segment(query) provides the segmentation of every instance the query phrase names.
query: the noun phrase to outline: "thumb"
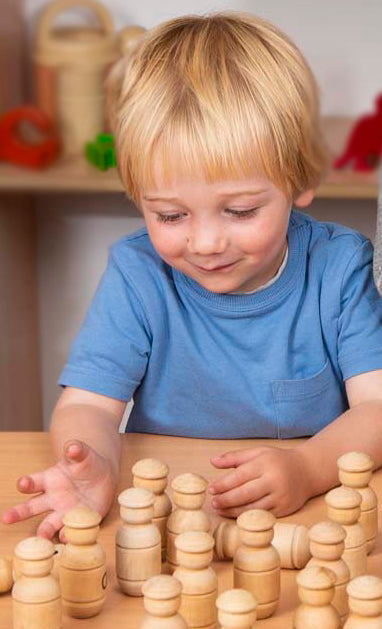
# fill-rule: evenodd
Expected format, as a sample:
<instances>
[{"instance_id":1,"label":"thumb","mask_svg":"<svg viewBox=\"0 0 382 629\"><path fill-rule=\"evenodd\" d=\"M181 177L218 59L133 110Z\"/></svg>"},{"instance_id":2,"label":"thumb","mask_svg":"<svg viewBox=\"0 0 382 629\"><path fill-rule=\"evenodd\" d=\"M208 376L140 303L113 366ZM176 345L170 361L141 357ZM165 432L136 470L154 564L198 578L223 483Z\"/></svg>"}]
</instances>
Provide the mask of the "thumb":
<instances>
[{"instance_id":1,"label":"thumb","mask_svg":"<svg viewBox=\"0 0 382 629\"><path fill-rule=\"evenodd\" d=\"M63 448L64 452L64 455L68 462L82 462L88 455L90 451L89 446L84 442L80 440L70 440L65 443Z\"/></svg>"}]
</instances>

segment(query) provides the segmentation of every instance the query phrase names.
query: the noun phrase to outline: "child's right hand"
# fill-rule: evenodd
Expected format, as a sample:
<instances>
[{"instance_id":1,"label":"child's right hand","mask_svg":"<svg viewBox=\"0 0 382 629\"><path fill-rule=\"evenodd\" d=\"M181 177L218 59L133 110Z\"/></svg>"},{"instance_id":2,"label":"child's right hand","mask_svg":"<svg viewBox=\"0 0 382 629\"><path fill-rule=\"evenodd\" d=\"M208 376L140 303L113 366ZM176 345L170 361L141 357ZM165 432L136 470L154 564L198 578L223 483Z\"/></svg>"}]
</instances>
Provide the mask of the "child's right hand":
<instances>
[{"instance_id":1,"label":"child's right hand","mask_svg":"<svg viewBox=\"0 0 382 629\"><path fill-rule=\"evenodd\" d=\"M37 530L37 535L46 538L51 539L56 532L60 530L60 540L65 541L62 528L63 524L62 519L67 511L78 506L86 506L99 513L102 517L106 515L113 501L116 487L116 479L108 460L82 441L67 441L63 449L63 455L56 464L45 470L19 478L17 485L19 491L26 494L40 494L13 507L3 514L3 522L9 524L49 511L51 512L42 520Z\"/></svg>"}]
</instances>

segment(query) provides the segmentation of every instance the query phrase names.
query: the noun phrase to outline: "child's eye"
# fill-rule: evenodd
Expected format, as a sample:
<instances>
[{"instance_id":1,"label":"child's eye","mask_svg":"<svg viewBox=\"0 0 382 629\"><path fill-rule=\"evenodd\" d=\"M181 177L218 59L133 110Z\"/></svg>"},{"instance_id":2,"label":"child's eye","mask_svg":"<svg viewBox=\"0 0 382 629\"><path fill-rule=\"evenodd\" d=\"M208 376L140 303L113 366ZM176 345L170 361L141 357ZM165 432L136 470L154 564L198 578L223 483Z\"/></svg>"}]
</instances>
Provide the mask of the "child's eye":
<instances>
[{"instance_id":1,"label":"child's eye","mask_svg":"<svg viewBox=\"0 0 382 629\"><path fill-rule=\"evenodd\" d=\"M259 208L252 208L245 210L238 210L227 208L226 210L228 213L236 218L241 219L249 218L254 216L257 212Z\"/></svg>"},{"instance_id":2,"label":"child's eye","mask_svg":"<svg viewBox=\"0 0 382 629\"><path fill-rule=\"evenodd\" d=\"M181 218L185 215L180 213L172 214L159 214L158 212L157 216L157 220L164 223L175 222L181 219Z\"/></svg>"}]
</instances>

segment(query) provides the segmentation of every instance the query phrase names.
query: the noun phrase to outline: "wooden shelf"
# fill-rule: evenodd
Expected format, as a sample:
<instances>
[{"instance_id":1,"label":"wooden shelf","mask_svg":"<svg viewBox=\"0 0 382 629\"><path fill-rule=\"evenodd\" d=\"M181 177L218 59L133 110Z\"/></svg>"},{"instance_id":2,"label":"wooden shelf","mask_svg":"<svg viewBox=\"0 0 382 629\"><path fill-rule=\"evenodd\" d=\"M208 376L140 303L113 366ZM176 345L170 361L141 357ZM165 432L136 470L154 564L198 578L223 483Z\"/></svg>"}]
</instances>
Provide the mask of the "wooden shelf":
<instances>
[{"instance_id":1,"label":"wooden shelf","mask_svg":"<svg viewBox=\"0 0 382 629\"><path fill-rule=\"evenodd\" d=\"M123 192L123 188L115 168L102 173L86 162L83 157L77 158L61 158L50 167L42 171L34 171L27 169L23 169L4 163L0 164L0 190L12 192L33 192L37 193L54 192ZM317 190L316 196L322 198L376 199L378 192L378 182L377 171L361 174L348 170L342 171L331 171L326 179ZM344 145L354 121L348 118L328 117L324 119L324 132L330 150L333 155L340 153Z\"/></svg>"}]
</instances>

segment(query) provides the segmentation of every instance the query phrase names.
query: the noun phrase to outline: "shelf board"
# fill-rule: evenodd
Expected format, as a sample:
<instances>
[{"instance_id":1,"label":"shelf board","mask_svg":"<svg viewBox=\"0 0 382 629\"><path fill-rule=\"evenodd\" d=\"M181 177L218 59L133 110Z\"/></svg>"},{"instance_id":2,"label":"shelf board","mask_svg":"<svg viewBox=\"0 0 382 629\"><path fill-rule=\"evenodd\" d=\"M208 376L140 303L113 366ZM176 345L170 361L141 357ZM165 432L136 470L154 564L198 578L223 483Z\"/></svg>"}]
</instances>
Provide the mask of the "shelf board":
<instances>
[{"instance_id":1,"label":"shelf board","mask_svg":"<svg viewBox=\"0 0 382 629\"><path fill-rule=\"evenodd\" d=\"M74 192L124 192L123 188L116 169L110 169L105 172L101 172L86 162L82 156L74 158L60 158L51 166L43 170L33 170L17 167L7 163L0 163L0 191L7 192L26 192L41 193L64 192L70 193ZM332 170L316 191L316 197L324 198L376 199L378 194L378 181L377 170L369 173L356 173L350 170L336 171ZM328 117L324 119L324 132L329 149L333 156L341 152L354 121L350 118Z\"/></svg>"}]
</instances>

